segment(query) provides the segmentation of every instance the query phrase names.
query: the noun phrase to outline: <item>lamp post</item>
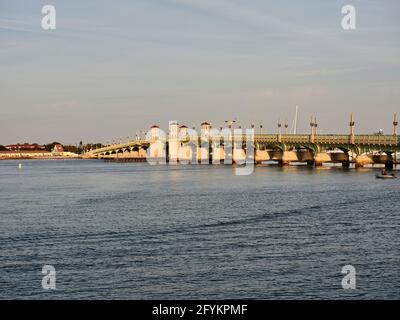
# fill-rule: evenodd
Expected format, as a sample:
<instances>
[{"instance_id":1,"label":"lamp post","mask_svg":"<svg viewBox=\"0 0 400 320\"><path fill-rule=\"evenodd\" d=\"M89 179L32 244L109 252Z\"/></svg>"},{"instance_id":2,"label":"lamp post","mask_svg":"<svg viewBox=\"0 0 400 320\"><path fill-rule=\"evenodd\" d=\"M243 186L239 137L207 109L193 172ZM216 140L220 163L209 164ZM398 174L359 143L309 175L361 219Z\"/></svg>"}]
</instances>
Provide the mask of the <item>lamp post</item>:
<instances>
[{"instance_id":1,"label":"lamp post","mask_svg":"<svg viewBox=\"0 0 400 320\"><path fill-rule=\"evenodd\" d=\"M225 123L228 124L228 128L231 129L232 129L232 126L237 122L236 119L234 120L225 120Z\"/></svg>"},{"instance_id":2,"label":"lamp post","mask_svg":"<svg viewBox=\"0 0 400 320\"><path fill-rule=\"evenodd\" d=\"M314 139L317 135L317 128L318 126L316 117L314 117Z\"/></svg>"},{"instance_id":3,"label":"lamp post","mask_svg":"<svg viewBox=\"0 0 400 320\"><path fill-rule=\"evenodd\" d=\"M314 124L312 116L311 115L310 122L310 126L311 130L310 141L311 142L313 143L314 141Z\"/></svg>"},{"instance_id":4,"label":"lamp post","mask_svg":"<svg viewBox=\"0 0 400 320\"><path fill-rule=\"evenodd\" d=\"M353 113L351 113L350 122L350 143L353 144L354 144L355 140L354 135L354 130L355 122L353 117Z\"/></svg>"},{"instance_id":5,"label":"lamp post","mask_svg":"<svg viewBox=\"0 0 400 320\"><path fill-rule=\"evenodd\" d=\"M281 129L282 125L279 119L278 120L278 126L277 124L278 128L278 142L281 142L281 136L282 134Z\"/></svg>"}]
</instances>

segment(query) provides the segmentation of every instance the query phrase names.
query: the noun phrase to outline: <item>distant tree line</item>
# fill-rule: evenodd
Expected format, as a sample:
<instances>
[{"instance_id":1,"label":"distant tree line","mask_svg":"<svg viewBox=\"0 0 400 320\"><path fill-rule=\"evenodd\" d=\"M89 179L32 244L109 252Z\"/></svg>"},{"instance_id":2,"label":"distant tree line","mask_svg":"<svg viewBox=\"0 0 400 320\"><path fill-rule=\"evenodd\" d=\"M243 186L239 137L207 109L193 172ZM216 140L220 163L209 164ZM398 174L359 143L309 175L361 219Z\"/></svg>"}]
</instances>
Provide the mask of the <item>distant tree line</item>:
<instances>
[{"instance_id":1,"label":"distant tree line","mask_svg":"<svg viewBox=\"0 0 400 320\"><path fill-rule=\"evenodd\" d=\"M91 149L101 148L105 146L101 143L89 143L85 144L84 145L82 141L77 145L64 145L63 144L56 141L44 145L46 151L51 152L54 148L55 145L58 144L62 145L64 149L64 151L69 152L80 154L86 151L93 150ZM0 145L0 151L8 151L8 150L4 145Z\"/></svg>"}]
</instances>

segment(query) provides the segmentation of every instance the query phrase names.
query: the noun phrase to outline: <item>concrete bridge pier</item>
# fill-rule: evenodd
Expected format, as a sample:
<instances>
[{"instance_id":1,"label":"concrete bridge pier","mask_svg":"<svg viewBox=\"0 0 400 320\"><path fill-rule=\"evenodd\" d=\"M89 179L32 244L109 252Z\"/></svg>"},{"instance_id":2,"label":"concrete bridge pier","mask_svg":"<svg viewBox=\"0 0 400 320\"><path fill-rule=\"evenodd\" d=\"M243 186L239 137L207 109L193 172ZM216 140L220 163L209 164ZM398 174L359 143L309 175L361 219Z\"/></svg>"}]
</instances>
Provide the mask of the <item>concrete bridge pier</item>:
<instances>
[{"instance_id":1,"label":"concrete bridge pier","mask_svg":"<svg viewBox=\"0 0 400 320\"><path fill-rule=\"evenodd\" d=\"M224 162L225 155L223 147L219 145L216 145L212 150L212 155L210 158L211 163L214 164L220 164Z\"/></svg>"},{"instance_id":2,"label":"concrete bridge pier","mask_svg":"<svg viewBox=\"0 0 400 320\"><path fill-rule=\"evenodd\" d=\"M343 161L342 163L342 167L346 168L350 168L350 161Z\"/></svg>"},{"instance_id":3,"label":"concrete bridge pier","mask_svg":"<svg viewBox=\"0 0 400 320\"><path fill-rule=\"evenodd\" d=\"M233 159L234 163L241 164L245 163L246 159L246 154L244 150L240 148L234 148L233 151Z\"/></svg>"},{"instance_id":4,"label":"concrete bridge pier","mask_svg":"<svg viewBox=\"0 0 400 320\"><path fill-rule=\"evenodd\" d=\"M359 162L355 162L354 165L354 166L356 169L359 168L363 168L364 166L365 165Z\"/></svg>"},{"instance_id":5,"label":"concrete bridge pier","mask_svg":"<svg viewBox=\"0 0 400 320\"><path fill-rule=\"evenodd\" d=\"M392 155L391 154L387 154L386 162L385 164L385 168L388 170L393 170L394 166L394 160Z\"/></svg>"},{"instance_id":6,"label":"concrete bridge pier","mask_svg":"<svg viewBox=\"0 0 400 320\"><path fill-rule=\"evenodd\" d=\"M278 164L280 167L289 166L290 164L290 162L288 161L284 161L283 159L279 159L281 160L278 160Z\"/></svg>"},{"instance_id":7,"label":"concrete bridge pier","mask_svg":"<svg viewBox=\"0 0 400 320\"><path fill-rule=\"evenodd\" d=\"M355 156L355 168L361 168L368 164L374 164L374 162L372 158L365 154L362 155L359 155Z\"/></svg>"},{"instance_id":8,"label":"concrete bridge pier","mask_svg":"<svg viewBox=\"0 0 400 320\"><path fill-rule=\"evenodd\" d=\"M298 155L297 155L296 151L283 151L281 160L278 160L280 166L286 166L290 165L290 162L295 162L299 161Z\"/></svg>"},{"instance_id":9,"label":"concrete bridge pier","mask_svg":"<svg viewBox=\"0 0 400 320\"><path fill-rule=\"evenodd\" d=\"M388 170L393 170L394 168L394 163L392 162L388 162L385 164L385 168Z\"/></svg>"},{"instance_id":10,"label":"concrete bridge pier","mask_svg":"<svg viewBox=\"0 0 400 320\"><path fill-rule=\"evenodd\" d=\"M319 152L314 155L314 166L319 167L317 166L322 166L323 163L332 162L332 158L331 158L330 154L329 154L325 152Z\"/></svg>"}]
</instances>

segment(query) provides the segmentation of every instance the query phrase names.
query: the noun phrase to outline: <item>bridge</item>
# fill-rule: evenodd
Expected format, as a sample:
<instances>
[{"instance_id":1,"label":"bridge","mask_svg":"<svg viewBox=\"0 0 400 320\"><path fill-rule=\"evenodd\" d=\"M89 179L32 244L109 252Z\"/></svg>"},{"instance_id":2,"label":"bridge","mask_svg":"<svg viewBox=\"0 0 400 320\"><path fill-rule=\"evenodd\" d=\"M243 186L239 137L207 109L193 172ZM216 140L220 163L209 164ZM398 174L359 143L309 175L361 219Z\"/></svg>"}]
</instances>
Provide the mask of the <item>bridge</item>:
<instances>
[{"instance_id":1,"label":"bridge","mask_svg":"<svg viewBox=\"0 0 400 320\"><path fill-rule=\"evenodd\" d=\"M315 130L310 134L254 134L252 141L255 150L253 159L256 164L268 161L275 161L282 166L301 162L317 166L327 163L341 163L344 167L353 164L357 167L376 164L384 164L388 169L397 164L397 154L400 148L398 134L388 135L379 134L367 135L356 135L352 133L348 135L328 134L318 135ZM152 128L153 134L147 139L134 140L116 144L89 151L84 157L91 158L118 161L144 161L148 158L173 162L186 162L216 163L220 162L241 164L245 161L248 139L244 134L239 134L226 135L203 132L201 136L189 136L169 135L162 138Z\"/></svg>"}]
</instances>

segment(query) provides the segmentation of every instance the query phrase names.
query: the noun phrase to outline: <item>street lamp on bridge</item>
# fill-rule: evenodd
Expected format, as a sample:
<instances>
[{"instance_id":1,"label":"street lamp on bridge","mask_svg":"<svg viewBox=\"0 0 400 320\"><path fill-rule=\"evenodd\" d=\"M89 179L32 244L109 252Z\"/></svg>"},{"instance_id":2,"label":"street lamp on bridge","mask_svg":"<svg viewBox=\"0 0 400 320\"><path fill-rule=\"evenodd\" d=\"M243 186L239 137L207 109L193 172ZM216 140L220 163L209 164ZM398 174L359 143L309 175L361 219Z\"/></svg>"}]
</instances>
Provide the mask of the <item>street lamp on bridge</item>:
<instances>
[{"instance_id":1,"label":"street lamp on bridge","mask_svg":"<svg viewBox=\"0 0 400 320\"><path fill-rule=\"evenodd\" d=\"M350 143L353 144L354 144L355 140L354 134L354 130L355 122L353 117L353 113L351 113L350 120Z\"/></svg>"},{"instance_id":2,"label":"street lamp on bridge","mask_svg":"<svg viewBox=\"0 0 400 320\"><path fill-rule=\"evenodd\" d=\"M314 136L318 135L317 134L317 128L318 126L316 117L314 117Z\"/></svg>"},{"instance_id":3,"label":"street lamp on bridge","mask_svg":"<svg viewBox=\"0 0 400 320\"><path fill-rule=\"evenodd\" d=\"M233 125L237 122L236 118L235 120L225 120L225 123L228 124L228 128L231 129Z\"/></svg>"},{"instance_id":4,"label":"street lamp on bridge","mask_svg":"<svg viewBox=\"0 0 400 320\"><path fill-rule=\"evenodd\" d=\"M281 129L282 125L280 121L280 119L278 119L278 126L277 124L278 128L278 142L281 142L281 136L282 134Z\"/></svg>"}]
</instances>

